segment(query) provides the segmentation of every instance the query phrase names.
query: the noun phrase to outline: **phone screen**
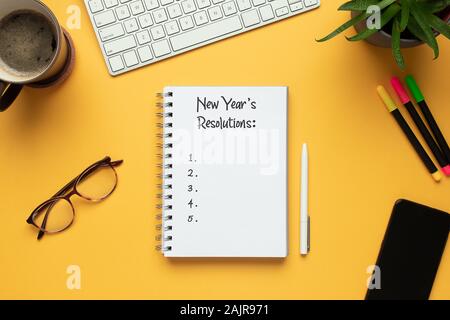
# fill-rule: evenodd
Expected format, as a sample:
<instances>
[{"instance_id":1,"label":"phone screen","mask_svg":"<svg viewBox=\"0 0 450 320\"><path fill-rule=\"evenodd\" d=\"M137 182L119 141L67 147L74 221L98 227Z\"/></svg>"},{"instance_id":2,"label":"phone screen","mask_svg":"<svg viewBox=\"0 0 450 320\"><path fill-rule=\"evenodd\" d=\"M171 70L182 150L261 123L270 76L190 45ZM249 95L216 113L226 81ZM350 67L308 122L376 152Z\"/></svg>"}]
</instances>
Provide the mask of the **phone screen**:
<instances>
[{"instance_id":1,"label":"phone screen","mask_svg":"<svg viewBox=\"0 0 450 320\"><path fill-rule=\"evenodd\" d=\"M399 200L395 204L376 264L379 274L379 286L367 290L366 300L389 299L406 299L423 300L429 297L450 230L450 214L406 200Z\"/></svg>"}]
</instances>

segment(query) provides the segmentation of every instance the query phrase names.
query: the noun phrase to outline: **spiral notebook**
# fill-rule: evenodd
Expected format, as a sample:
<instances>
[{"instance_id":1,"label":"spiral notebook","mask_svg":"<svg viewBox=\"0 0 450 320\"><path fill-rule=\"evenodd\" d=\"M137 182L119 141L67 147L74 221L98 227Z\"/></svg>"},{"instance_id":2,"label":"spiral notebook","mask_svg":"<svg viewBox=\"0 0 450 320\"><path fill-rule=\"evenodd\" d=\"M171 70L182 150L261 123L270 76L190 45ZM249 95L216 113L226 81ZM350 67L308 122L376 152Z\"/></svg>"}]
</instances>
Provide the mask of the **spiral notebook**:
<instances>
[{"instance_id":1,"label":"spiral notebook","mask_svg":"<svg viewBox=\"0 0 450 320\"><path fill-rule=\"evenodd\" d=\"M287 87L166 87L159 97L160 138L162 178L158 218L162 220L159 226L161 234L158 238L161 242L158 247L166 257L287 257Z\"/></svg>"}]
</instances>

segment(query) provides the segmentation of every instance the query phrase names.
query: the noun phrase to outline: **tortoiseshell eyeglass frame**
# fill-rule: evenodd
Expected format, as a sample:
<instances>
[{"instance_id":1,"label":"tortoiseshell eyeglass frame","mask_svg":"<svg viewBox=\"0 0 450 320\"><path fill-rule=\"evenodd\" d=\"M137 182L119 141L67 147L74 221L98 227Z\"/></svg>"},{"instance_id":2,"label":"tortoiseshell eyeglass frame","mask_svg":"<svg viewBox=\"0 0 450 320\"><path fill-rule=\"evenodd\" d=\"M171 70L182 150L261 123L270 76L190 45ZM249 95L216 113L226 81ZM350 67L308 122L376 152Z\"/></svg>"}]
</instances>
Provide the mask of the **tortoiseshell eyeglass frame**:
<instances>
[{"instance_id":1,"label":"tortoiseshell eyeglass frame","mask_svg":"<svg viewBox=\"0 0 450 320\"><path fill-rule=\"evenodd\" d=\"M124 160L111 161L111 158L107 156L101 160L96 162L88 167L79 175L73 179L60 190L52 197L35 208L27 220L27 223L36 227L39 231L37 239L39 240L43 237L45 233L52 234L61 232L69 228L73 223L75 216L75 208L70 199L74 194L88 201L95 202L99 202L109 197L116 189L118 182L118 178L116 170L114 168L122 164ZM88 197L82 194L77 190L77 186L85 179L100 169L106 167L111 167L115 176L115 182L110 192L100 198L96 199ZM67 225L57 230L46 230L46 226L48 219L48 217L53 207L58 201L67 201L71 207L72 213L72 219ZM40 226L35 221L36 217L43 213L46 209L45 215Z\"/></svg>"}]
</instances>

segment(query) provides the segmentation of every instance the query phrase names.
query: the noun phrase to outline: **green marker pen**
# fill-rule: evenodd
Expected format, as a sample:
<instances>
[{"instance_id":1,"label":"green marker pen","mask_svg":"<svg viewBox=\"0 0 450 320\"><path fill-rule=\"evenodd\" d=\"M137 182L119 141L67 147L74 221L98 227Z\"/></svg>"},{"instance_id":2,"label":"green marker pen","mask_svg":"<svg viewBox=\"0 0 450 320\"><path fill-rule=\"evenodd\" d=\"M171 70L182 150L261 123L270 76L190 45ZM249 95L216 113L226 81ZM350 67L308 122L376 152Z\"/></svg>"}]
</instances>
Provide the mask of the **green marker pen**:
<instances>
[{"instance_id":1,"label":"green marker pen","mask_svg":"<svg viewBox=\"0 0 450 320\"><path fill-rule=\"evenodd\" d=\"M405 79L405 80L413 96L420 108L422 113L424 116L438 144L448 161L450 162L450 149L442 133L431 112L427 104L423 95L414 79L410 74Z\"/></svg>"}]
</instances>

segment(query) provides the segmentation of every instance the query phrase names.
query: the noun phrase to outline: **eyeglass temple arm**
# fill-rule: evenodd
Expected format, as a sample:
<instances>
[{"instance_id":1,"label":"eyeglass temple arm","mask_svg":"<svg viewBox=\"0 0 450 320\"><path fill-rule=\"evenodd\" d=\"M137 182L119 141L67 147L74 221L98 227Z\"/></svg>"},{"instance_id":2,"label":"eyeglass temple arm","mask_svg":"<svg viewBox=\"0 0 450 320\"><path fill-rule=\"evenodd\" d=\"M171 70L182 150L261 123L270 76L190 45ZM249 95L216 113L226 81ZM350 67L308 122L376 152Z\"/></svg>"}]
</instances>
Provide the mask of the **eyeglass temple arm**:
<instances>
[{"instance_id":1,"label":"eyeglass temple arm","mask_svg":"<svg viewBox=\"0 0 450 320\"><path fill-rule=\"evenodd\" d=\"M114 167L121 165L123 162L123 160L116 160L118 161L114 161L110 162L110 165Z\"/></svg>"},{"instance_id":2,"label":"eyeglass temple arm","mask_svg":"<svg viewBox=\"0 0 450 320\"><path fill-rule=\"evenodd\" d=\"M63 195L69 190L73 187L82 174L86 173L84 171L83 173L79 175L72 180L56 193L52 198L61 196ZM99 165L103 162L108 161L108 162L104 164L109 164L112 166L118 166L122 164L124 160L119 160L111 162L109 159L111 159L107 157L103 159L92 165L90 169L92 170L97 169L98 165Z\"/></svg>"}]
</instances>

